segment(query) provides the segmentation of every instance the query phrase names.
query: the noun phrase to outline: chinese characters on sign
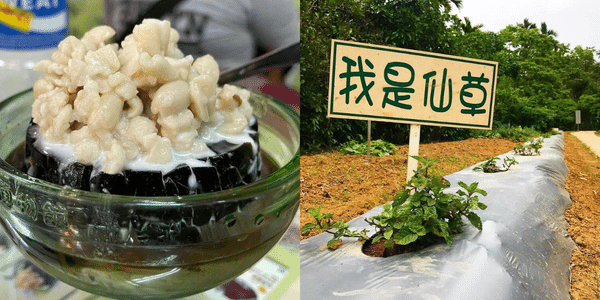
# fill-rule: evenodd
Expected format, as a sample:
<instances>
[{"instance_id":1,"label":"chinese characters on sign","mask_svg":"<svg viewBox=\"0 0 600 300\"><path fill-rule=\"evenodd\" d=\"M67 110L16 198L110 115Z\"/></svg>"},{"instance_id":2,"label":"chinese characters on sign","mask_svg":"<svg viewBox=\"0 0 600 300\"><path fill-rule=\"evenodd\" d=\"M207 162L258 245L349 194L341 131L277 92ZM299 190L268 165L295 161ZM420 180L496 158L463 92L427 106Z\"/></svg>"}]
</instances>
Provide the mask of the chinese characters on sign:
<instances>
[{"instance_id":1,"label":"chinese characters on sign","mask_svg":"<svg viewBox=\"0 0 600 300\"><path fill-rule=\"evenodd\" d=\"M418 51L336 40L332 40L330 87L328 117L334 117L456 127L491 129L494 104L495 87L497 74L497 63L493 62Z\"/></svg>"}]
</instances>

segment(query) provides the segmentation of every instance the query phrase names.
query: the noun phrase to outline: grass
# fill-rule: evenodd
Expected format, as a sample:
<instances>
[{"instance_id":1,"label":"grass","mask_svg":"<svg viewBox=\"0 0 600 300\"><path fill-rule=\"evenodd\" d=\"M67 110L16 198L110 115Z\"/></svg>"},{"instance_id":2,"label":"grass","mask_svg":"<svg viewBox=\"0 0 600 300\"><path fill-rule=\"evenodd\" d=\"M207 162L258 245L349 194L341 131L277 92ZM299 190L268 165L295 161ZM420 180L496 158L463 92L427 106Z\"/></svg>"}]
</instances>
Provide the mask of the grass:
<instances>
[{"instance_id":1,"label":"grass","mask_svg":"<svg viewBox=\"0 0 600 300\"><path fill-rule=\"evenodd\" d=\"M449 159L448 158L449 162L456 164L460 163L460 159L458 158L456 154L452 155Z\"/></svg>"},{"instance_id":2,"label":"grass","mask_svg":"<svg viewBox=\"0 0 600 300\"><path fill-rule=\"evenodd\" d=\"M345 189L342 193L341 197L340 195L339 204L341 205L345 202L352 200L353 199L349 196L348 195L348 191L346 190Z\"/></svg>"},{"instance_id":3,"label":"grass","mask_svg":"<svg viewBox=\"0 0 600 300\"><path fill-rule=\"evenodd\" d=\"M595 157L598 158L600 158L600 156L596 155L589 147L578 138L575 135L571 134L571 136L572 136L577 140L580 145L581 145L590 153Z\"/></svg>"},{"instance_id":4,"label":"grass","mask_svg":"<svg viewBox=\"0 0 600 300\"><path fill-rule=\"evenodd\" d=\"M354 170L354 175L355 179L357 182L358 183L362 182L363 181L363 177L362 176L358 171Z\"/></svg>"}]
</instances>

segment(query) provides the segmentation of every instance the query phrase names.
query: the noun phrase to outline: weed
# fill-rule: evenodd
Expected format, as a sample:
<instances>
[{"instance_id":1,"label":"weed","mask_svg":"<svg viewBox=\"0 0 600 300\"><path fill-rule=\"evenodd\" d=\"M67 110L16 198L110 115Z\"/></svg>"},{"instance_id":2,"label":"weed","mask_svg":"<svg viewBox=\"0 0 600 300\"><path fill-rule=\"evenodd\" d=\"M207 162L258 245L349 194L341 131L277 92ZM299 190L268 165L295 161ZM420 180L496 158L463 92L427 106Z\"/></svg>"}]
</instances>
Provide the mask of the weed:
<instances>
[{"instance_id":1,"label":"weed","mask_svg":"<svg viewBox=\"0 0 600 300\"><path fill-rule=\"evenodd\" d=\"M315 168L315 169L311 171L312 175L315 176L319 174L320 173L320 169L319 168Z\"/></svg>"},{"instance_id":2,"label":"weed","mask_svg":"<svg viewBox=\"0 0 600 300\"><path fill-rule=\"evenodd\" d=\"M453 156L449 158L449 160L451 163L455 163L456 164L460 163L460 159L458 158L456 154L453 155Z\"/></svg>"},{"instance_id":3,"label":"weed","mask_svg":"<svg viewBox=\"0 0 600 300\"><path fill-rule=\"evenodd\" d=\"M354 177L358 184L359 183L363 181L363 177L362 176L358 171L354 170Z\"/></svg>"},{"instance_id":4,"label":"weed","mask_svg":"<svg viewBox=\"0 0 600 300\"><path fill-rule=\"evenodd\" d=\"M354 169L354 164L352 164L346 171L344 177L344 179L347 179L348 177L349 172Z\"/></svg>"},{"instance_id":5,"label":"weed","mask_svg":"<svg viewBox=\"0 0 600 300\"><path fill-rule=\"evenodd\" d=\"M343 190L342 195L341 194L339 204L343 204L343 203L348 201L352 199L351 198L348 194L348 191L347 190Z\"/></svg>"}]
</instances>

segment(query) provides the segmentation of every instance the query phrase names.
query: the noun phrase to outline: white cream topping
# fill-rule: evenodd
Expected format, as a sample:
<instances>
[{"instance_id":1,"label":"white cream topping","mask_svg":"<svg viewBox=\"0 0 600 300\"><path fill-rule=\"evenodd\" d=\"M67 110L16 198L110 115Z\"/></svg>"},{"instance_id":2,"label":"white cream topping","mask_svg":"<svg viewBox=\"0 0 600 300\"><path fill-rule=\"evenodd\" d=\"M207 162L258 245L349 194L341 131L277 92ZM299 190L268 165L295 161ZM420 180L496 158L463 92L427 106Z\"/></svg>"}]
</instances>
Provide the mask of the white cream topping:
<instances>
[{"instance_id":1,"label":"white cream topping","mask_svg":"<svg viewBox=\"0 0 600 300\"><path fill-rule=\"evenodd\" d=\"M170 152L170 158L168 162L164 163L153 163L148 161L148 154L143 154L137 155L134 159L127 160L123 163L125 168L134 171L160 171L163 175L171 171L181 164L185 164L192 168L197 167L204 167L211 166L211 164L201 159L217 155L206 146L203 151L198 152L180 151L175 150ZM57 158L63 167L75 161L81 161L77 155L77 150L72 143L55 143L48 141L46 134L37 133L35 145L42 152ZM257 145L249 135L250 131L246 130L238 135L224 135L212 128L205 134L197 137L197 141L204 144L209 144L221 141L226 141L232 144L250 143L253 147L253 153L257 153L258 149ZM102 151L97 155L96 159L86 163L95 166L101 166L106 164L106 160L110 158L110 150L108 151ZM197 179L189 178L190 182ZM197 185L197 183L189 185L192 186Z\"/></svg>"},{"instance_id":2,"label":"white cream topping","mask_svg":"<svg viewBox=\"0 0 600 300\"><path fill-rule=\"evenodd\" d=\"M33 121L39 125L43 135L45 149L59 155L61 151L49 150L50 146L59 149L71 149L71 158L86 164L100 165L103 172L110 174L118 173L124 168L151 168L162 169L179 164L180 156L185 158L202 156L211 151L205 145L215 137L227 136L242 141L252 140L245 131L253 112L249 102L250 92L230 85L217 87L219 69L215 60L209 55L194 60L191 56L184 56L176 45L180 35L167 22L148 18L135 27L132 34L126 37L120 45L106 43L116 32L108 26L99 26L91 30L80 39L71 36L62 41L50 60L42 60L34 67L45 75L34 84L35 101L32 108Z\"/></svg>"}]
</instances>

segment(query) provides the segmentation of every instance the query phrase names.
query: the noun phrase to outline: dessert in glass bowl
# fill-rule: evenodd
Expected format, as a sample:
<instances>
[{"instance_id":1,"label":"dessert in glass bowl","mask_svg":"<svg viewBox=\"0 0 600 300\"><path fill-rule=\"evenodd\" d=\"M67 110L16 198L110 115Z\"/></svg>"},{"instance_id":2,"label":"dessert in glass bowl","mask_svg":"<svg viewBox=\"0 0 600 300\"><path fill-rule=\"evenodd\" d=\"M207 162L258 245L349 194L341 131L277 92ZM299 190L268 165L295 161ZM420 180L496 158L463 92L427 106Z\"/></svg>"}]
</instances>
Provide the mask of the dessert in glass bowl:
<instances>
[{"instance_id":1,"label":"dessert in glass bowl","mask_svg":"<svg viewBox=\"0 0 600 300\"><path fill-rule=\"evenodd\" d=\"M299 117L295 112L270 97L229 85L217 87L218 67L211 57L184 57L176 47L178 36L167 21L146 20L119 46L108 42L114 31L105 26L94 28L80 39L69 37L62 42L50 61L41 61L36 68L45 74L32 88L0 103L0 132L0 224L8 235L31 260L51 275L81 289L110 297L134 297L138 299L163 299L180 297L207 290L242 273L268 252L277 242L295 215L299 202Z\"/></svg>"},{"instance_id":2,"label":"dessert in glass bowl","mask_svg":"<svg viewBox=\"0 0 600 300\"><path fill-rule=\"evenodd\" d=\"M125 38L121 48L106 41L114 35L114 30L107 26L96 27L79 39L71 36L62 42L50 60L40 61L35 68L45 74L33 87L34 98L32 120L27 133L26 150L27 174L57 184L100 193L141 196L189 195L226 189L253 182L259 177L261 166L256 119L249 101L250 92L232 85L217 86L219 69L216 61L208 54L195 60L190 56L184 56L177 48L178 34L167 21L147 19L135 28L132 34Z\"/></svg>"}]
</instances>

